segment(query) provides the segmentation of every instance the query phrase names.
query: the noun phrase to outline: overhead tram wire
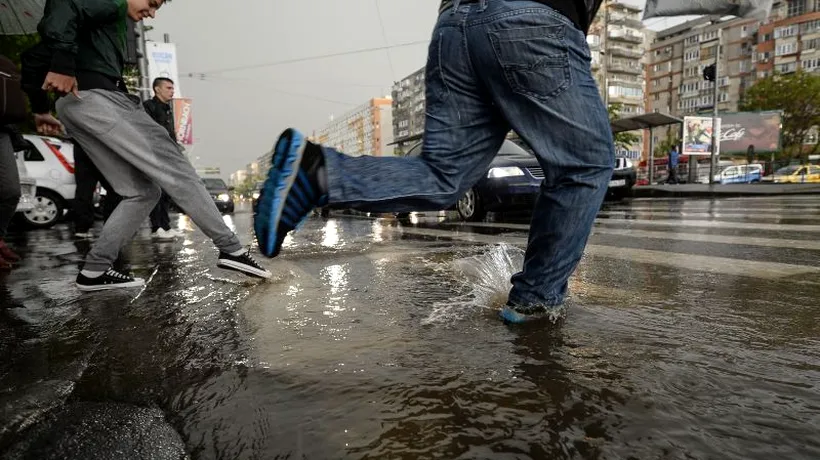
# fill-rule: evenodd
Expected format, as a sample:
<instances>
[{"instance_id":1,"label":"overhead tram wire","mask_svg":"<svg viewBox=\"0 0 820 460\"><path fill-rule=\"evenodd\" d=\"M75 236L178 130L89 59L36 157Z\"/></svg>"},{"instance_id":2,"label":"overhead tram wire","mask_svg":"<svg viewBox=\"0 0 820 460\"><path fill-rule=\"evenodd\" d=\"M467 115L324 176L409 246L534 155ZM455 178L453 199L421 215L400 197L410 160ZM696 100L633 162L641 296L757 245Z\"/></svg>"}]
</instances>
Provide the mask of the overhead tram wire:
<instances>
[{"instance_id":1,"label":"overhead tram wire","mask_svg":"<svg viewBox=\"0 0 820 460\"><path fill-rule=\"evenodd\" d=\"M193 78L205 78L217 74L271 67L296 63L312 61L344 56L374 52L397 48L429 44L429 39L412 42L354 50L306 57L289 59L227 68L215 69L203 72L188 72L187 76Z\"/></svg>"}]
</instances>

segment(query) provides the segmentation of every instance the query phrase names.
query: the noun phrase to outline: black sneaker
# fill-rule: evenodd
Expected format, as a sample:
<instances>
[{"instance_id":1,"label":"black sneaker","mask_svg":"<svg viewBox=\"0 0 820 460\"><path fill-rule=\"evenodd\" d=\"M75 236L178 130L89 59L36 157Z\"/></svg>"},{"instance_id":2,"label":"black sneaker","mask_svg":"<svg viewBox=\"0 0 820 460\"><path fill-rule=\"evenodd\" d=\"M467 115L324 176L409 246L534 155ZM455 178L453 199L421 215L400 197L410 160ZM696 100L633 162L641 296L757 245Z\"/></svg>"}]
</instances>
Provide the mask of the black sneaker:
<instances>
[{"instance_id":1,"label":"black sneaker","mask_svg":"<svg viewBox=\"0 0 820 460\"><path fill-rule=\"evenodd\" d=\"M145 285L144 279L136 278L119 272L113 269L109 269L100 276L92 278L84 275L81 272L76 279L76 284L79 289L86 292L107 290L129 288L141 287Z\"/></svg>"},{"instance_id":2,"label":"black sneaker","mask_svg":"<svg viewBox=\"0 0 820 460\"><path fill-rule=\"evenodd\" d=\"M227 269L241 272L249 275L267 279L273 275L270 272L262 267L252 258L248 252L235 256L225 252L220 252L217 266Z\"/></svg>"}]
</instances>

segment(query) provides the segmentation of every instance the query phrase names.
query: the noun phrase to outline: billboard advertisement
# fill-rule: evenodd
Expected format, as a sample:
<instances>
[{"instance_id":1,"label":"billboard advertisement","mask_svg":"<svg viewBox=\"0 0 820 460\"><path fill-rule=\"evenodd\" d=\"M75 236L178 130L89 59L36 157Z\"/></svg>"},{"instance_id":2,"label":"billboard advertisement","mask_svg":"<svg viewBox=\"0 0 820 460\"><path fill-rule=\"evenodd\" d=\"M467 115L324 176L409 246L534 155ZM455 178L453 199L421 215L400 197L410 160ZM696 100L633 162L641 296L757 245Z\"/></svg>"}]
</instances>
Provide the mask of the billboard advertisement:
<instances>
[{"instance_id":1,"label":"billboard advertisement","mask_svg":"<svg viewBox=\"0 0 820 460\"><path fill-rule=\"evenodd\" d=\"M711 155L711 146L713 133L716 132L720 135L721 127L721 119L717 119L717 126L713 126L713 117L685 117L683 129L683 155L702 155L706 156ZM717 144L716 154L720 154L721 148L720 143Z\"/></svg>"},{"instance_id":2,"label":"billboard advertisement","mask_svg":"<svg viewBox=\"0 0 820 460\"><path fill-rule=\"evenodd\" d=\"M780 145L782 118L782 112L744 112L721 114L721 135L720 150L725 153L747 153L751 145L756 153L779 151Z\"/></svg>"},{"instance_id":3,"label":"billboard advertisement","mask_svg":"<svg viewBox=\"0 0 820 460\"><path fill-rule=\"evenodd\" d=\"M184 145L193 145L193 130L192 107L192 100L184 98L174 98L173 103L174 124L177 140L177 142Z\"/></svg>"},{"instance_id":4,"label":"billboard advertisement","mask_svg":"<svg viewBox=\"0 0 820 460\"><path fill-rule=\"evenodd\" d=\"M175 96L181 97L180 81L178 72L176 46L171 43L161 43L148 41L146 44L146 50L148 65L148 73L149 81L146 83L151 86L155 78L161 77L168 78L174 81L175 91Z\"/></svg>"}]
</instances>

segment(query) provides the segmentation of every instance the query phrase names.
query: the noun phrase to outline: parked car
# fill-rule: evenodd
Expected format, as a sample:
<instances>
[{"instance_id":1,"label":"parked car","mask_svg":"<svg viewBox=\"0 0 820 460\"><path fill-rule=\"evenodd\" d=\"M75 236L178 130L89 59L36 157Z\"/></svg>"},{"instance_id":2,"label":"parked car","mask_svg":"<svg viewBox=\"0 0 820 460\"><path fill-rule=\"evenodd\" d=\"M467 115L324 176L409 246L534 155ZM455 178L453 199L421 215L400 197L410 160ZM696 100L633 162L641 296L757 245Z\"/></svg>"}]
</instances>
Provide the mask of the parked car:
<instances>
[{"instance_id":1,"label":"parked car","mask_svg":"<svg viewBox=\"0 0 820 460\"><path fill-rule=\"evenodd\" d=\"M637 172L633 162L629 159L620 157L615 159L616 161L611 180L608 185L608 194L621 198L628 195L637 182Z\"/></svg>"},{"instance_id":2,"label":"parked car","mask_svg":"<svg viewBox=\"0 0 820 460\"><path fill-rule=\"evenodd\" d=\"M487 172L479 182L464 194L451 209L455 209L463 220L470 221L478 221L483 219L488 211L502 211L531 210L544 176L543 170L534 155L510 140L505 140L496 156L493 160ZM421 141L409 150L407 156L412 157L421 155L422 145Z\"/></svg>"},{"instance_id":3,"label":"parked car","mask_svg":"<svg viewBox=\"0 0 820 460\"><path fill-rule=\"evenodd\" d=\"M21 190L21 197L14 212L21 213L34 209L36 196L36 180L29 175L23 156L20 151L15 153Z\"/></svg>"},{"instance_id":4,"label":"parked car","mask_svg":"<svg viewBox=\"0 0 820 460\"><path fill-rule=\"evenodd\" d=\"M21 153L29 175L37 184L35 206L22 214L25 223L34 228L48 228L56 224L72 206L75 195L76 184L74 174L74 165L73 144L56 138L33 135L23 135L25 146Z\"/></svg>"},{"instance_id":5,"label":"parked car","mask_svg":"<svg viewBox=\"0 0 820 460\"><path fill-rule=\"evenodd\" d=\"M763 177L763 166L759 164L750 164L748 165L735 165L725 166L719 169L717 173L714 177L714 182L718 184L756 183L761 181ZM709 184L708 176L699 178L700 183Z\"/></svg>"},{"instance_id":6,"label":"parked car","mask_svg":"<svg viewBox=\"0 0 820 460\"><path fill-rule=\"evenodd\" d=\"M235 209L235 204L231 193L234 188L229 186L220 178L201 178L205 186L215 203L220 212L224 214L233 214Z\"/></svg>"},{"instance_id":7,"label":"parked car","mask_svg":"<svg viewBox=\"0 0 820 460\"><path fill-rule=\"evenodd\" d=\"M777 170L774 174L774 183L820 183L820 166L814 165L790 165Z\"/></svg>"}]
</instances>

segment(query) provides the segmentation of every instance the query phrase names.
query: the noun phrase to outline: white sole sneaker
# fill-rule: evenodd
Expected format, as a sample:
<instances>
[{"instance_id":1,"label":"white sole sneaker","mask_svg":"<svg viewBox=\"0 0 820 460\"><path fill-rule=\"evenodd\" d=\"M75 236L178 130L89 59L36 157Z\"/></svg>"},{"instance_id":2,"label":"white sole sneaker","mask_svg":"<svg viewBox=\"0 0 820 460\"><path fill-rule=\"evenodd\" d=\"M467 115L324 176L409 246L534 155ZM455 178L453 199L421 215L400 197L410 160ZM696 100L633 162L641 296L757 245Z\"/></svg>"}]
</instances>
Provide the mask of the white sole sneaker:
<instances>
[{"instance_id":1,"label":"white sole sneaker","mask_svg":"<svg viewBox=\"0 0 820 460\"><path fill-rule=\"evenodd\" d=\"M223 268L236 271L266 279L270 279L272 275L269 271L261 270L257 269L251 266L230 260L224 259L220 259L217 264L217 266Z\"/></svg>"},{"instance_id":2,"label":"white sole sneaker","mask_svg":"<svg viewBox=\"0 0 820 460\"><path fill-rule=\"evenodd\" d=\"M100 291L133 288L143 287L145 284L144 280L140 278L135 278L134 281L122 283L112 284L87 285L76 283L78 289L84 292L95 292Z\"/></svg>"}]
</instances>

